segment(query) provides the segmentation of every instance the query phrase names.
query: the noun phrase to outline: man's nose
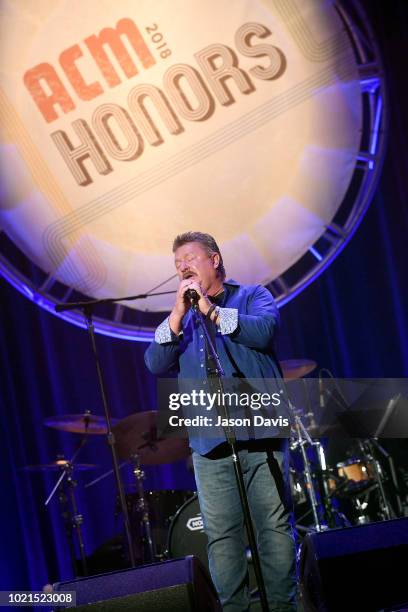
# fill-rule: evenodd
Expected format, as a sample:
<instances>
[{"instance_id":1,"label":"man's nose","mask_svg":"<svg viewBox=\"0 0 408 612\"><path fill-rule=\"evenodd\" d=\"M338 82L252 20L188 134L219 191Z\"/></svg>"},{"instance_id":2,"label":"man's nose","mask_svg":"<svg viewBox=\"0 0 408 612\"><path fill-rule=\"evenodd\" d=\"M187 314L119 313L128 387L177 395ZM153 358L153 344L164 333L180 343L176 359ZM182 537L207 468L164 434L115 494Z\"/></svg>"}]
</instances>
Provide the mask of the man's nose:
<instances>
[{"instance_id":1,"label":"man's nose","mask_svg":"<svg viewBox=\"0 0 408 612\"><path fill-rule=\"evenodd\" d=\"M182 261L180 264L180 270L183 272L189 269L189 265L186 261Z\"/></svg>"}]
</instances>

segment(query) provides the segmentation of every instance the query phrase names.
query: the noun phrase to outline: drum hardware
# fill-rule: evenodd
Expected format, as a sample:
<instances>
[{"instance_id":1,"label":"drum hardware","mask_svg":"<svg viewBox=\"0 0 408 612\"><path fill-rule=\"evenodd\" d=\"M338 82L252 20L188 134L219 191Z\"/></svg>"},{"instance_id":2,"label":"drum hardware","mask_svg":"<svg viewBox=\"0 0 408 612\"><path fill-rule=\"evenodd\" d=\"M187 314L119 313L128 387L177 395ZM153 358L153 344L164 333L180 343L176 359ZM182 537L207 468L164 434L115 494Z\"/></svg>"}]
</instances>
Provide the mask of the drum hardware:
<instances>
[{"instance_id":1,"label":"drum hardware","mask_svg":"<svg viewBox=\"0 0 408 612\"><path fill-rule=\"evenodd\" d=\"M372 487L374 483L374 468L371 460L366 455L362 458L352 457L346 461L337 463L336 466L338 475L344 484L342 488L342 495L356 495Z\"/></svg>"},{"instance_id":2,"label":"drum hardware","mask_svg":"<svg viewBox=\"0 0 408 612\"><path fill-rule=\"evenodd\" d=\"M303 489L306 494L310 507L301 517L296 516L296 526L299 531L319 531L333 527L351 527L351 520L359 522L368 521L367 504L361 501L360 495L378 488L379 475L375 479L375 467L372 456L363 449L362 458L352 458L331 468L327 467L324 447L317 438L323 436L335 436L343 432L338 423L328 424L324 426L316 426L307 385L307 381L302 381L305 387L306 405L303 410L290 406L295 426L296 437L290 448L292 452L299 448L301 454L302 468L298 467L300 475L297 482L292 472L292 494L295 504L303 503L299 492ZM324 370L321 370L319 380L319 396L320 408L324 408L325 391L321 377ZM299 523L312 512L313 517L312 526L305 527ZM344 408L346 401L339 388L339 399L333 398ZM317 465L312 469L313 458L306 452L309 448L314 450ZM344 514L342 505L350 506ZM384 506L384 496L382 496L382 506Z\"/></svg>"},{"instance_id":3,"label":"drum hardware","mask_svg":"<svg viewBox=\"0 0 408 612\"><path fill-rule=\"evenodd\" d=\"M337 404L339 408L343 410L348 407L350 403L345 396L336 378L331 371L327 368L321 368L319 371L319 393L323 399L323 403L326 403L324 398L328 396ZM331 380L338 395L327 390L325 395L324 383L325 381L324 373L328 374L328 376Z\"/></svg>"},{"instance_id":4,"label":"drum hardware","mask_svg":"<svg viewBox=\"0 0 408 612\"><path fill-rule=\"evenodd\" d=\"M398 470L401 481L401 501L402 511L401 516L408 516L408 470L407 470L399 466Z\"/></svg>"},{"instance_id":5,"label":"drum hardware","mask_svg":"<svg viewBox=\"0 0 408 612\"><path fill-rule=\"evenodd\" d=\"M293 452L299 447L301 451L304 476L301 476L301 468L291 471L291 488L295 507L301 505L305 500L301 493L307 492L311 507L299 517L296 514L296 526L299 531L309 531L311 528L298 524L313 511L314 524L319 510L319 500L324 507L325 519L329 527L350 526L355 523L360 524L391 517L393 511L384 489L386 478L380 463L375 460L374 450L378 450L389 463L390 480L395 492L397 512L402 514L402 504L392 458L378 443L376 439L360 442L361 457L355 456L346 461L339 463L333 468L326 465L323 444L312 439L319 436L344 435L344 431L338 423L330 423L324 427L315 425L314 412L310 406L310 394L306 390L306 410L301 410L292 406L292 412L295 422L301 422L308 432L310 440L304 440L299 446L299 434L289 449ZM335 379L334 380L338 396L334 393L329 394L343 411L349 405ZM397 396L389 402L386 413L379 426L384 429L387 420L399 398ZM318 467L313 470L310 455L304 448L316 448ZM324 408L324 399L327 392L323 387L323 378L319 385L320 408ZM333 378L329 370L321 370L319 380L325 371ZM316 482L314 491L311 485L311 480ZM375 500L370 496L378 490ZM327 528L321 520L320 527ZM318 501L317 493L319 489L321 494ZM303 380L304 385L306 388L307 381ZM378 502L380 506L380 514L378 510Z\"/></svg>"},{"instance_id":6,"label":"drum hardware","mask_svg":"<svg viewBox=\"0 0 408 612\"><path fill-rule=\"evenodd\" d=\"M131 457L131 461L133 465L133 473L135 477L138 497L137 504L137 510L139 511L141 518L141 531L144 537L144 541L146 545L148 554L148 561L153 562L155 559L155 549L153 541L149 515L149 510L144 491L143 481L145 477L145 474L140 465L140 460L139 455L133 454Z\"/></svg>"},{"instance_id":7,"label":"drum hardware","mask_svg":"<svg viewBox=\"0 0 408 612\"><path fill-rule=\"evenodd\" d=\"M353 524L363 524L381 519L373 517L372 493L379 490L378 484L374 478L374 468L372 463L367 455L362 457L352 456L347 460L336 464L336 468L330 468L322 475L328 485L328 496L330 501L334 519L341 519L341 525L347 527ZM343 510L345 508L346 515L338 510L337 506Z\"/></svg>"},{"instance_id":8,"label":"drum hardware","mask_svg":"<svg viewBox=\"0 0 408 612\"><path fill-rule=\"evenodd\" d=\"M365 499L364 501L360 501L360 500L357 496L353 501L354 505L358 513L356 519L357 524L366 524L370 522L370 520L366 512L368 505L367 495L365 495Z\"/></svg>"},{"instance_id":9,"label":"drum hardware","mask_svg":"<svg viewBox=\"0 0 408 612\"><path fill-rule=\"evenodd\" d=\"M64 427L57 427L67 431L73 431L76 433L102 433L106 434L109 448L110 448L117 489L119 496L131 567L135 567L135 560L132 543L128 512L121 478L116 446L116 442L112 427L115 422L110 415L102 369L97 349L93 316L94 309L98 304L115 303L126 300L134 300L143 299L150 295L160 295L168 293L175 293L175 291L167 292L153 293L153 288L150 292L143 294L118 298L107 298L100 300L92 300L59 304L55 306L56 312L61 312L80 309L82 311L88 332L97 375L98 384L104 410L104 426L99 422L95 424L89 412L81 416L81 426L79 430L73 428L72 422ZM55 423L51 426L56 426Z\"/></svg>"},{"instance_id":10,"label":"drum hardware","mask_svg":"<svg viewBox=\"0 0 408 612\"><path fill-rule=\"evenodd\" d=\"M106 303L106 300L90 300L86 302L81 302L61 304L56 305L55 310L58 312L80 309L83 314L89 336L97 377L99 389L103 407L106 427L106 436L111 455L112 462L116 483L121 505L124 526L129 553L130 563L131 567L136 567L135 558L133 552L130 527L123 487L120 472L115 437L112 430L112 423L103 374L101 363L98 354L93 317L94 307L99 303ZM89 420L85 419L85 431L88 430ZM117 300L110 300L111 303Z\"/></svg>"},{"instance_id":11,"label":"drum hardware","mask_svg":"<svg viewBox=\"0 0 408 612\"><path fill-rule=\"evenodd\" d=\"M346 526L351 526L349 519L336 506L333 502L333 491L337 486L337 482L341 480L327 467L324 447L319 440L314 440L310 437L308 429L304 426L301 416L307 416L302 411L292 407L292 414L296 424L297 439L293 441L290 446L291 453L300 448L302 460L302 477L297 477L296 470L292 471L291 478L292 500L298 505L308 500L311 507L299 517L296 516L296 528L300 531L322 531L331 527ZM317 459L317 466L312 469L311 460L307 454L307 448L313 449L313 453ZM312 526L305 526L300 524L311 512L313 516Z\"/></svg>"},{"instance_id":12,"label":"drum hardware","mask_svg":"<svg viewBox=\"0 0 408 612\"><path fill-rule=\"evenodd\" d=\"M137 454L141 464L148 465L156 465L173 462L183 459L188 457L190 451L186 441L178 439L165 439L157 438L157 411L147 411L133 414L119 421L117 418L113 431L117 439L118 453L125 459L119 466L119 470L129 463L133 454ZM111 469L84 486L86 488L90 487L112 474L115 470Z\"/></svg>"},{"instance_id":13,"label":"drum hardware","mask_svg":"<svg viewBox=\"0 0 408 612\"><path fill-rule=\"evenodd\" d=\"M301 531L322 531L328 528L328 524L334 522L334 515L337 513L343 524L348 522L346 518L333 507L330 496L329 486L325 476L327 468L324 449L319 440L312 440L313 432L321 433L315 421L315 415L311 405L307 382L303 380L305 394L307 406L306 411L297 408L289 401L289 406L294 424L294 429L296 436L295 440L291 442L290 450L295 451L298 447L301 452L305 485L305 490L309 498L311 508L301 518L305 517L311 511L313 515L313 527L305 527L299 524L300 518L295 526ZM315 361L305 359L281 361L284 381L292 381L305 376L314 370L317 366ZM313 475L305 447L313 448L317 457L318 465L317 471ZM307 419L308 423L305 427L302 419ZM299 491L293 495L295 501ZM314 483L318 479L318 488ZM292 494L294 493L292 483ZM318 491L320 495L318 501Z\"/></svg>"},{"instance_id":14,"label":"drum hardware","mask_svg":"<svg viewBox=\"0 0 408 612\"><path fill-rule=\"evenodd\" d=\"M168 557L167 544L170 526L177 512L182 505L194 495L194 491L180 490L152 490L144 492L149 510L149 515L153 541L155 548L155 560L159 561L164 560ZM131 519L132 533L135 544L140 549L139 554L141 563L147 561L142 557L146 557L145 551L141 551L140 543L143 539L143 535L139 504L139 496L136 485L126 490L126 497L129 514Z\"/></svg>"},{"instance_id":15,"label":"drum hardware","mask_svg":"<svg viewBox=\"0 0 408 612\"><path fill-rule=\"evenodd\" d=\"M326 478L325 477L327 470L326 460L324 448L318 439L313 442L315 446L318 463L318 471L317 475L318 479L318 483L322 492L321 498L322 500L326 524L329 525L334 523L334 519L333 515L336 509L332 506L329 494L329 486Z\"/></svg>"},{"instance_id":16,"label":"drum hardware","mask_svg":"<svg viewBox=\"0 0 408 612\"><path fill-rule=\"evenodd\" d=\"M151 508L143 487L144 473L142 465L156 465L173 462L188 457L189 449L187 441L183 439L167 439L157 438L157 411L148 411L133 414L119 421L115 419L115 424L112 430L116 438L116 444L118 455L124 460L119 466L119 470L131 462L135 480L135 490L134 497L129 504L129 494L125 495L128 513L132 514L132 520L130 524L132 546L135 562L146 563L165 558L165 544L162 534L156 542L156 531L160 529L155 522L151 523ZM64 430L71 431L78 428L76 417L71 419L69 415L63 421ZM85 485L85 489L91 487L112 474L114 470L111 469ZM103 423L94 419L93 433L103 433ZM177 508L172 511L176 512Z\"/></svg>"},{"instance_id":17,"label":"drum hardware","mask_svg":"<svg viewBox=\"0 0 408 612\"><path fill-rule=\"evenodd\" d=\"M307 382L304 378L302 381L304 390L304 395L306 399L306 408L307 412L304 413L305 419L308 419L307 430L311 431L318 428L315 419L315 413L312 407L310 394Z\"/></svg>"},{"instance_id":18,"label":"drum hardware","mask_svg":"<svg viewBox=\"0 0 408 612\"><path fill-rule=\"evenodd\" d=\"M149 514L153 528L153 540L156 548L156 552L155 556L157 560L165 559L165 554L168 528L172 519L180 506L195 493L193 491L175 490L163 490L153 491L149 490L144 492L147 499L147 505L149 509ZM133 538L141 539L140 530L134 530L134 523L139 523L139 494L136 487L127 487L125 493L128 509L130 513ZM112 474L114 470L109 470L94 480L84 485L84 488L89 488ZM126 461L118 466L122 468L130 463ZM120 515L120 508L117 506L117 515ZM160 535L154 534L160 529ZM163 532L165 529L165 536L163 539Z\"/></svg>"},{"instance_id":19,"label":"drum hardware","mask_svg":"<svg viewBox=\"0 0 408 612\"><path fill-rule=\"evenodd\" d=\"M402 507L398 484L392 459L378 442L377 438L387 432L387 425L395 412L402 395L398 393L387 400L385 410L381 409L381 417L377 424L373 436L370 432L370 428L365 427L362 418L369 410L374 401L374 414L376 410L376 397L367 393L353 403L355 411L348 411L340 415L347 431L352 428L355 436L356 430L363 432L358 442L361 453L361 458L349 460L343 464L337 464L339 475L347 479L347 485L343 492L351 496L358 496L363 491L377 490L382 519L390 519L402 514ZM396 503L396 512L394 512L392 505L387 497L384 485L387 479L381 464L376 455L377 449L388 462L391 479L390 483L393 489ZM345 407L350 408L335 379L333 378L337 390ZM361 517L361 509L365 512L365 508L360 505L358 509ZM382 406L385 400L381 398L380 402Z\"/></svg>"},{"instance_id":20,"label":"drum hardware","mask_svg":"<svg viewBox=\"0 0 408 612\"><path fill-rule=\"evenodd\" d=\"M317 451L318 465L316 476L322 493L321 496L325 519L328 527L335 528L340 526L343 527L347 527L351 526L351 523L344 513L339 510L334 502L332 492L336 487L336 481L341 480L334 477L332 470L327 468L325 453L323 445L319 441L315 441L314 443Z\"/></svg>"},{"instance_id":21,"label":"drum hardware","mask_svg":"<svg viewBox=\"0 0 408 612\"><path fill-rule=\"evenodd\" d=\"M336 507L335 502L332 496L330 496L327 514L327 525L323 522L323 530L342 527L349 527L353 524L342 510ZM305 495L304 499L297 499L294 497L296 528L297 531L307 533L315 531L315 527L306 526L302 524L312 512L309 501ZM300 514L298 513L304 503L308 504L307 510ZM326 500L322 500L327 504Z\"/></svg>"},{"instance_id":22,"label":"drum hardware","mask_svg":"<svg viewBox=\"0 0 408 612\"><path fill-rule=\"evenodd\" d=\"M350 510L354 524L364 524L376 520L383 520L395 516L387 498L384 487L388 479L384 473L381 464L374 456L375 440L359 440L360 456L354 455L345 460L336 464L335 470L331 469L326 476L329 490L329 497L332 501L337 500L342 503L349 502ZM391 472L391 485L395 486L393 481ZM388 459L388 453L384 452L384 456ZM375 498L371 497L376 493Z\"/></svg>"},{"instance_id":23,"label":"drum hardware","mask_svg":"<svg viewBox=\"0 0 408 612\"><path fill-rule=\"evenodd\" d=\"M157 438L157 431L158 411L146 411L133 414L119 421L112 429L115 436L119 457L132 463L135 480L137 501L135 508L140 525L140 535L146 549L142 554L144 562L152 562L156 560L158 551L151 525L149 504L145 494L143 483L145 475L141 465L156 465L173 462L187 457L189 453L189 447L186 439L174 438ZM135 547L135 535L131 538Z\"/></svg>"},{"instance_id":24,"label":"drum hardware","mask_svg":"<svg viewBox=\"0 0 408 612\"><path fill-rule=\"evenodd\" d=\"M82 575L87 576L88 574L86 556L81 527L83 523L83 515L78 513L78 508L75 493L75 487L77 486L77 482L72 477L72 466L63 469L69 470L66 479L66 483L68 488L70 504L71 504L72 512L71 519L73 528L77 536L79 550L82 568Z\"/></svg>"},{"instance_id":25,"label":"drum hardware","mask_svg":"<svg viewBox=\"0 0 408 612\"><path fill-rule=\"evenodd\" d=\"M63 511L62 515L66 523L74 574L77 575L76 566L76 561L71 529L75 531L77 538L82 568L82 576L88 576L86 556L81 527L83 523L83 516L78 513L78 508L76 500L75 491L77 483L73 478L73 472L76 467L75 461L88 440L89 433L101 433L96 429L100 428L99 417L94 416L87 410L83 415L64 415L56 417L49 417L43 422L48 426L66 431L82 434L82 437L71 459L67 460L62 456L57 457L56 463L59 465L62 472L49 496L45 502L46 507L53 497L57 490L59 490L59 500L62 505L66 505L68 497L71 508L71 513ZM63 487L64 479L68 490L68 495L65 494Z\"/></svg>"},{"instance_id":26,"label":"drum hardware","mask_svg":"<svg viewBox=\"0 0 408 612\"><path fill-rule=\"evenodd\" d=\"M367 457L367 460L373 465L373 478L377 485L378 486L381 510L386 519L396 518L390 504L385 494L384 485L384 476L380 462L375 457L374 448L374 444L372 440L367 439L358 441L363 454ZM377 446L380 446L377 441Z\"/></svg>"},{"instance_id":27,"label":"drum hardware","mask_svg":"<svg viewBox=\"0 0 408 612\"><path fill-rule=\"evenodd\" d=\"M75 492L77 484L73 477L73 472L97 468L95 464L76 463L75 460L87 441L89 435L103 435L107 433L105 418L93 414L88 410L81 414L70 414L47 417L44 421L45 426L65 432L82 434L82 438L73 456L70 460L65 459L63 455L58 456L56 461L48 464L30 465L23 468L27 471L61 471L61 474L46 501L45 506L49 504L54 495L58 490L58 499L61 509L61 515L65 525L74 576L78 576L78 567L75 550L73 531L76 535L80 558L82 576L88 576L87 558L82 533L83 515L79 513ZM111 420L116 423L116 419Z\"/></svg>"},{"instance_id":28,"label":"drum hardware","mask_svg":"<svg viewBox=\"0 0 408 612\"><path fill-rule=\"evenodd\" d=\"M84 485L84 489L89 488L106 478L114 473L114 469L111 469L89 482ZM121 469L126 465L128 464L128 460L123 462L119 464L119 469Z\"/></svg>"},{"instance_id":29,"label":"drum hardware","mask_svg":"<svg viewBox=\"0 0 408 612\"><path fill-rule=\"evenodd\" d=\"M73 570L75 575L77 575L77 567L75 549L73 535L73 531L76 534L80 556L83 576L87 576L87 564L84 544L81 527L83 523L83 515L79 513L75 494L75 490L77 483L73 477L74 470L86 470L98 467L92 464L75 464L74 461L85 442L85 438L80 444L73 456L71 460L65 459L63 455L58 455L56 460L50 464L30 465L22 468L27 471L61 471L61 474L56 483L53 489L45 502L46 507L58 490L58 499L61 509L61 515L65 525Z\"/></svg>"},{"instance_id":30,"label":"drum hardware","mask_svg":"<svg viewBox=\"0 0 408 612\"><path fill-rule=\"evenodd\" d=\"M378 450L383 456L387 462L389 467L389 471L391 479L391 483L395 495L397 514L399 517L403 517L403 507L400 488L395 470L394 461L392 457L383 447L375 437L369 441L371 441L372 448ZM379 464L380 468L381 470L381 464Z\"/></svg>"},{"instance_id":31,"label":"drum hardware","mask_svg":"<svg viewBox=\"0 0 408 612\"><path fill-rule=\"evenodd\" d=\"M291 451L299 447L301 451L304 471L305 488L310 500L311 508L304 516L312 511L314 520L314 527L317 531L332 526L337 526L338 520L344 526L350 526L350 520L337 508L339 499L348 497L357 515L356 519L358 523L368 522L367 508L368 504L361 500L360 496L375 489L379 491L380 503L382 510L383 518L391 518L392 510L384 491L384 475L380 464L375 459L371 441L367 440L362 447L362 458L354 458L336 465L337 474L327 469L323 447L320 442L312 439L318 436L340 434L341 430L338 423L331 424L325 429L317 427L314 422L314 413L310 406L309 394L305 392L309 403L306 410L293 410L296 427L297 439L291 446ZM305 446L312 446L316 449L318 468L313 472L310 467L310 461L306 453ZM319 374L319 397L320 407L324 409L324 398L325 392L321 375L326 370L321 370ZM339 398L338 402L342 408L348 405L340 389L338 389ZM302 440L298 430L302 426L309 433L309 439ZM322 504L325 520L320 520ZM298 529L305 531L309 529L297 524ZM318 486L313 487L313 480L318 480ZM319 501L316 494L320 489L321 496ZM308 426L304 426L304 419L308 419ZM391 475L395 473L390 465ZM380 424L384 427L385 418ZM395 477L393 481L395 487ZM296 502L296 493L294 497Z\"/></svg>"},{"instance_id":32,"label":"drum hardware","mask_svg":"<svg viewBox=\"0 0 408 612\"><path fill-rule=\"evenodd\" d=\"M331 468L328 475L326 476L328 484L329 490L329 498L338 497L349 497L350 493L348 488L349 486L349 482L347 478L341 477L334 474Z\"/></svg>"},{"instance_id":33,"label":"drum hardware","mask_svg":"<svg viewBox=\"0 0 408 612\"><path fill-rule=\"evenodd\" d=\"M294 468L290 468L289 472L290 486L291 491L292 495L292 499L295 506L303 503L307 501L307 500L304 488L301 483L301 479L299 478L297 473Z\"/></svg>"},{"instance_id":34,"label":"drum hardware","mask_svg":"<svg viewBox=\"0 0 408 612\"><path fill-rule=\"evenodd\" d=\"M398 484L392 459L382 446L378 442L377 438L384 434L387 430L387 426L397 407L403 394L399 393L389 398L385 409L373 435L369 437L359 440L359 444L362 454L367 457L373 468L373 479L378 487L379 497L379 501L383 518L388 519L395 518L396 514L394 511L390 502L387 498L384 487L384 483L386 479L380 461L377 459L375 451L379 451L385 458L388 462L391 476L391 486L393 487L397 505L397 513L402 514L402 507Z\"/></svg>"},{"instance_id":35,"label":"drum hardware","mask_svg":"<svg viewBox=\"0 0 408 612\"><path fill-rule=\"evenodd\" d=\"M296 433L296 440L291 443L291 450L300 449L303 462L303 471L305 478L306 490L310 499L311 509L313 516L313 527L311 528L296 525L300 530L309 531L315 531L319 532L328 528L319 517L321 513L320 505L317 500L317 496L309 461L307 455L305 445L316 448L321 443L312 441L307 430L303 424L301 418L289 400L289 405L294 423L294 429Z\"/></svg>"}]
</instances>

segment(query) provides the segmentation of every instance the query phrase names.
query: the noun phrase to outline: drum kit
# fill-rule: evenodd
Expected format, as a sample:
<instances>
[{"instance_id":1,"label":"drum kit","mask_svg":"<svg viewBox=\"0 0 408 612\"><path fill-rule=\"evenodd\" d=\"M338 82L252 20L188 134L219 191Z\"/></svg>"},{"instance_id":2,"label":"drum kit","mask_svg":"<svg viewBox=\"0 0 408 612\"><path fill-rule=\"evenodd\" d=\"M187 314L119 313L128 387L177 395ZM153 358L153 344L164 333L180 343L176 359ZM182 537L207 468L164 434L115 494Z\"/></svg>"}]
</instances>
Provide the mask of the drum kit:
<instances>
[{"instance_id":1,"label":"drum kit","mask_svg":"<svg viewBox=\"0 0 408 612\"><path fill-rule=\"evenodd\" d=\"M370 522L395 517L395 509L390 505L387 494L393 480L384 470L377 456L386 454L376 440L348 440L342 459L329 466L326 457L330 452L330 439L317 439L314 435L316 428L312 412L292 407L294 416L293 433L290 443L290 486L293 500L295 521L298 534ZM112 427L117 451L123 465L131 465L135 484L124 493L130 521L133 552L138 565L195 554L207 567L206 538L196 492L182 490L146 491L143 482L145 478L144 466L167 464L181 460L189 460L188 440L179 438L158 438L157 433L157 411L148 411L133 414L121 420L112 420ZM97 465L75 462L76 457L89 436L106 435L107 429L104 417L85 412L84 414L72 414L49 417L43 422L46 426L65 432L82 435L81 441L71 461L59 456L53 463L25 466L27 472L61 472L54 488L45 503L48 504L56 492L64 521L75 574L88 575L88 558L86 557L82 535L83 517L77 509L75 472L96 469ZM316 368L316 363L310 360L289 360L281 362L284 381L294 381L306 376ZM84 486L89 487L108 476L111 470ZM118 569L106 565L104 571ZM80 555L80 564L76 558L76 549Z\"/></svg>"}]
</instances>

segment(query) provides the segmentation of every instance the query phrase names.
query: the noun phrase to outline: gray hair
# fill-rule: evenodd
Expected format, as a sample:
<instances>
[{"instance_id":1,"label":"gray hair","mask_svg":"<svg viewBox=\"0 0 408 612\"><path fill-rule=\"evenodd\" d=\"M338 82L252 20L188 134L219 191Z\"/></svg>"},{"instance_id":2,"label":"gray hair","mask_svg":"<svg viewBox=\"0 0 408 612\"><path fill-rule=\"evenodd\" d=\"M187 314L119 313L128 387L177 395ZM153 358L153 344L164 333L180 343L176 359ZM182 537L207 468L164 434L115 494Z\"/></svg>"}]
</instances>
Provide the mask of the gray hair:
<instances>
[{"instance_id":1,"label":"gray hair","mask_svg":"<svg viewBox=\"0 0 408 612\"><path fill-rule=\"evenodd\" d=\"M196 242L200 243L209 256L215 253L219 255L220 260L219 265L217 270L220 277L224 280L226 275L222 257L220 250L214 238L210 235L205 233L189 231L179 235L174 239L172 251L175 252L180 247L187 243Z\"/></svg>"}]
</instances>

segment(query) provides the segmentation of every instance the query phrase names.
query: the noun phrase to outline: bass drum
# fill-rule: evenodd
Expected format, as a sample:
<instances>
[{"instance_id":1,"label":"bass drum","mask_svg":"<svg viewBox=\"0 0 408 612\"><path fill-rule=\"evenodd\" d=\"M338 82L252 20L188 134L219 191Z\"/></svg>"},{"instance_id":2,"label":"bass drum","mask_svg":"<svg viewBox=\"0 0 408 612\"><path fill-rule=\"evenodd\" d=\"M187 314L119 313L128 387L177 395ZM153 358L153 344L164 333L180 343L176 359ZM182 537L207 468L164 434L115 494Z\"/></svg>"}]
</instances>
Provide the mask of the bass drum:
<instances>
[{"instance_id":1,"label":"bass drum","mask_svg":"<svg viewBox=\"0 0 408 612\"><path fill-rule=\"evenodd\" d=\"M203 564L208 570L207 545L207 537L204 531L202 515L201 516L197 493L190 497L179 509L172 520L168 534L167 551L169 558L179 558L189 555L193 555L199 558Z\"/></svg>"},{"instance_id":2,"label":"bass drum","mask_svg":"<svg viewBox=\"0 0 408 612\"><path fill-rule=\"evenodd\" d=\"M167 552L169 558L178 558L190 555L197 556L209 572L207 552L207 537L204 531L203 521L199 505L197 493L183 504L174 517L171 523L168 535ZM246 553L248 562L249 578L249 586L252 595L256 590L256 579L251 558L251 553L246 537L245 539L247 544Z\"/></svg>"}]
</instances>

